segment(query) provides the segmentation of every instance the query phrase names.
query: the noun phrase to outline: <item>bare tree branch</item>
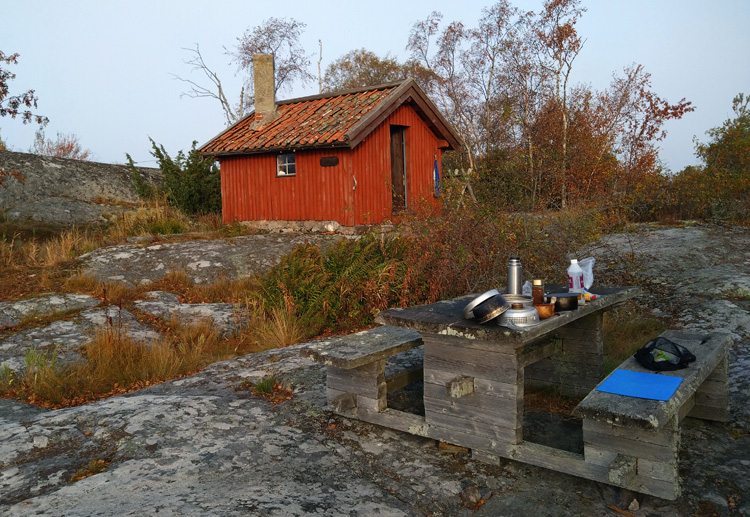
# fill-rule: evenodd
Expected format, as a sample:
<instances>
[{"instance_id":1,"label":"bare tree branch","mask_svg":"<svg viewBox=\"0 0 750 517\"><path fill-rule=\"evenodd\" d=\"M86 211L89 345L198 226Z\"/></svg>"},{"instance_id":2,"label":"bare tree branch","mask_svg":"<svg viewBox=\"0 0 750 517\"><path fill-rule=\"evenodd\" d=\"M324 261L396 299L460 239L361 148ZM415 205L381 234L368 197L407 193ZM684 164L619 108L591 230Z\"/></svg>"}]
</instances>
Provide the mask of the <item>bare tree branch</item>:
<instances>
[{"instance_id":1,"label":"bare tree branch","mask_svg":"<svg viewBox=\"0 0 750 517\"><path fill-rule=\"evenodd\" d=\"M212 70L205 62L199 48L197 43L194 49L188 48L182 48L187 52L191 53L192 57L184 62L192 67L191 71L197 71L202 73L209 82L211 86L207 86L191 79L187 79L175 74L170 74L175 78L190 85L190 89L180 95L195 98L212 98L218 100L226 117L227 125L231 125L243 118L248 107L245 97L245 88L243 87L240 92L238 104L233 106L228 99L221 81L217 73Z\"/></svg>"}]
</instances>

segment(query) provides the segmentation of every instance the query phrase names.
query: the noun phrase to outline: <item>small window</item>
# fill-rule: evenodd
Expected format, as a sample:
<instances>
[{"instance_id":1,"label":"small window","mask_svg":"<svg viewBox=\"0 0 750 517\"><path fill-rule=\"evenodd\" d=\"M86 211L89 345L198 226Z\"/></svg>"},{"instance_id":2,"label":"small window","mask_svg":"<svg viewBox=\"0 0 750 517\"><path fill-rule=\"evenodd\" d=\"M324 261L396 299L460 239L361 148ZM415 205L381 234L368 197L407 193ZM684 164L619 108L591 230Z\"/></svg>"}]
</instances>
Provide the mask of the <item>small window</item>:
<instances>
[{"instance_id":1,"label":"small window","mask_svg":"<svg viewBox=\"0 0 750 517\"><path fill-rule=\"evenodd\" d=\"M288 176L296 176L295 159L295 153L285 153L277 156L277 177Z\"/></svg>"}]
</instances>

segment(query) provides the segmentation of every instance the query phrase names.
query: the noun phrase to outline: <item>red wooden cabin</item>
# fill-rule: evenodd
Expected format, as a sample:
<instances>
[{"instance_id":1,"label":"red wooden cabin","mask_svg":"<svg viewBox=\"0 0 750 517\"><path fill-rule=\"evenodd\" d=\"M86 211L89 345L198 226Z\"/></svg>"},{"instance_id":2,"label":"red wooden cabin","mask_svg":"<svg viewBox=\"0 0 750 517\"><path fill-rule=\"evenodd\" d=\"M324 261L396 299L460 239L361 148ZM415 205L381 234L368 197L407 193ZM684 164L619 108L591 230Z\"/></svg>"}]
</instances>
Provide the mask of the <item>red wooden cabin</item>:
<instances>
[{"instance_id":1,"label":"red wooden cabin","mask_svg":"<svg viewBox=\"0 0 750 517\"><path fill-rule=\"evenodd\" d=\"M223 221L335 221L344 226L381 223L394 220L400 212L426 202L436 209L440 206L436 191L436 172L444 150L459 148L459 137L414 80L408 79L402 82L352 91L294 99L271 104L262 111L256 82L256 112L252 113L202 146L201 153L215 156L220 163L223 212Z\"/></svg>"}]
</instances>

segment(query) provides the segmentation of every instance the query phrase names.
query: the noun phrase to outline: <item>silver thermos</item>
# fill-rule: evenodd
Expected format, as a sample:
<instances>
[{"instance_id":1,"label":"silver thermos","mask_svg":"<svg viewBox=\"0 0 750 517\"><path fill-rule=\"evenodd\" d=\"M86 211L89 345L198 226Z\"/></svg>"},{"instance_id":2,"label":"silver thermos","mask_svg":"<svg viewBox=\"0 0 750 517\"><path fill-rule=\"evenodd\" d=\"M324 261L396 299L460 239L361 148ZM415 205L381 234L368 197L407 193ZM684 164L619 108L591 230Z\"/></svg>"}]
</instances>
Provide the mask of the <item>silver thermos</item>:
<instances>
[{"instance_id":1,"label":"silver thermos","mask_svg":"<svg viewBox=\"0 0 750 517\"><path fill-rule=\"evenodd\" d=\"M522 286L523 270L519 256L514 256L509 259L507 278L507 293L509 294L522 295Z\"/></svg>"}]
</instances>

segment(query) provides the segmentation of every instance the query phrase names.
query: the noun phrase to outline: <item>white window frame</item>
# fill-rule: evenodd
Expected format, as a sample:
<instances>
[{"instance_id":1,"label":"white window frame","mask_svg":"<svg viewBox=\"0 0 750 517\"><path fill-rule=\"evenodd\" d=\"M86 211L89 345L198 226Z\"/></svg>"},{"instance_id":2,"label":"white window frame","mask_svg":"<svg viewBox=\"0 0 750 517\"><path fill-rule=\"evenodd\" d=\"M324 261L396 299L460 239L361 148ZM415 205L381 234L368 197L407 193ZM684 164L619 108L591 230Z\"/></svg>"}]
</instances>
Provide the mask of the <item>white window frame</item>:
<instances>
[{"instance_id":1,"label":"white window frame","mask_svg":"<svg viewBox=\"0 0 750 517\"><path fill-rule=\"evenodd\" d=\"M276 173L277 177L291 177L296 176L296 157L294 152L282 153L276 156Z\"/></svg>"}]
</instances>

